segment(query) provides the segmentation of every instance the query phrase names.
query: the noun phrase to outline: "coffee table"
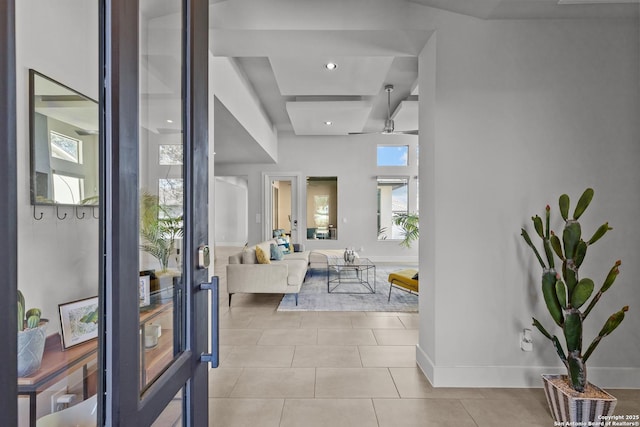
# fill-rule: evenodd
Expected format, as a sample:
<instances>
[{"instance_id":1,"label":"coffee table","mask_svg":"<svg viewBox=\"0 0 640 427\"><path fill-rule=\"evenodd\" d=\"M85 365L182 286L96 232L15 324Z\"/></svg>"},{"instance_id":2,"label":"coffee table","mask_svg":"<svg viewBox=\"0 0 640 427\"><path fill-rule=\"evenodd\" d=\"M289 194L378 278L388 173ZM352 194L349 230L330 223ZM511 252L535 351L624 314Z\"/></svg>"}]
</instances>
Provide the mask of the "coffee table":
<instances>
[{"instance_id":1,"label":"coffee table","mask_svg":"<svg viewBox=\"0 0 640 427\"><path fill-rule=\"evenodd\" d=\"M328 293L363 294L372 293L376 293L376 266L368 258L357 258L352 262L346 262L343 258L337 257L327 257L328 261L327 272L327 287ZM348 284L355 284L360 286L344 286Z\"/></svg>"}]
</instances>

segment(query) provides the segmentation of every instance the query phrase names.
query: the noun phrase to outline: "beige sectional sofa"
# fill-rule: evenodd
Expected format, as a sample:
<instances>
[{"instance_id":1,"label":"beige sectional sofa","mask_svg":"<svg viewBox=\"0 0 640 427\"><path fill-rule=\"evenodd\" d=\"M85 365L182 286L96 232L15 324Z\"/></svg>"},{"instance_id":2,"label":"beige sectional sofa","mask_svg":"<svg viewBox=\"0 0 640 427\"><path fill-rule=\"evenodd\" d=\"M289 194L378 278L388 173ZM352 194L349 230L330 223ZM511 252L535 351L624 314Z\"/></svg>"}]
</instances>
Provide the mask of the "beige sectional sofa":
<instances>
[{"instance_id":1,"label":"beige sectional sofa","mask_svg":"<svg viewBox=\"0 0 640 427\"><path fill-rule=\"evenodd\" d=\"M247 248L242 251L229 256L229 263L227 267L227 291L229 295L229 307L231 303L232 295L236 293L295 293L297 305L297 295L305 279L309 262L309 251L294 252L284 255L282 260L270 260L270 264L259 264L255 254L256 247L260 247L269 258L270 246L276 240L269 240Z\"/></svg>"}]
</instances>

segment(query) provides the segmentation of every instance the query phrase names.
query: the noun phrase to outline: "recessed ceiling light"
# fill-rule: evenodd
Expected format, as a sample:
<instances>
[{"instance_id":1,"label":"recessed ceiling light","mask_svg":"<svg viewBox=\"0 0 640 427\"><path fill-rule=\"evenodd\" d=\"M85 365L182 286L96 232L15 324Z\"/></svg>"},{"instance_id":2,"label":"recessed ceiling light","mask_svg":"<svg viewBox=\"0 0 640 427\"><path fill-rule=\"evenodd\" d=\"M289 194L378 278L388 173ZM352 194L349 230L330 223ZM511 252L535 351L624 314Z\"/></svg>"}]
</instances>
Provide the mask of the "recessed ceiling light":
<instances>
[{"instance_id":1,"label":"recessed ceiling light","mask_svg":"<svg viewBox=\"0 0 640 427\"><path fill-rule=\"evenodd\" d=\"M332 125L332 121L325 121L324 124L328 126L331 126Z\"/></svg>"},{"instance_id":2,"label":"recessed ceiling light","mask_svg":"<svg viewBox=\"0 0 640 427\"><path fill-rule=\"evenodd\" d=\"M169 123L173 123L173 120L169 119L167 119L166 122Z\"/></svg>"},{"instance_id":3,"label":"recessed ceiling light","mask_svg":"<svg viewBox=\"0 0 640 427\"><path fill-rule=\"evenodd\" d=\"M337 68L337 64L332 62L328 62L330 63L325 64L325 68L331 71L335 70Z\"/></svg>"}]
</instances>

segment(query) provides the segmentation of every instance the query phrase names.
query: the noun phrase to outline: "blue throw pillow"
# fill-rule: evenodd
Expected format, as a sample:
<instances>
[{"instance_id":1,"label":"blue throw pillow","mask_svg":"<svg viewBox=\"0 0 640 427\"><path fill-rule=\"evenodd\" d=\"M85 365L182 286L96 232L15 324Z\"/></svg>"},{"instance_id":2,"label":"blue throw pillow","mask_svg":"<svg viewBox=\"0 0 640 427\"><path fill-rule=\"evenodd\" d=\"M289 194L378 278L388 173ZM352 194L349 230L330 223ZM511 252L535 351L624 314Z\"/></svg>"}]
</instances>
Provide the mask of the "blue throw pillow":
<instances>
[{"instance_id":1,"label":"blue throw pillow","mask_svg":"<svg viewBox=\"0 0 640 427\"><path fill-rule=\"evenodd\" d=\"M273 260L282 260L283 258L283 253L281 249L275 244L271 243L273 244L270 244L270 259Z\"/></svg>"}]
</instances>

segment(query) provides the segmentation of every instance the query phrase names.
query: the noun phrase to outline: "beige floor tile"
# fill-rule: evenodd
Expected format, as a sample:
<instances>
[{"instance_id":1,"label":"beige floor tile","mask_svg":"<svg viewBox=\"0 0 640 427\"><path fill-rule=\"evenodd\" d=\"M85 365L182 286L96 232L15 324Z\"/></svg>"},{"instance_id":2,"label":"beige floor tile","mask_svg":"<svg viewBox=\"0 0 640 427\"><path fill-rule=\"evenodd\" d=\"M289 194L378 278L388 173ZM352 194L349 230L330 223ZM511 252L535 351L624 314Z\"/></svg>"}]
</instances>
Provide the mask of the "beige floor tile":
<instances>
[{"instance_id":1,"label":"beige floor tile","mask_svg":"<svg viewBox=\"0 0 640 427\"><path fill-rule=\"evenodd\" d=\"M391 368L389 369L393 379L401 398L425 398L433 395L434 390L428 380L418 367L413 367L409 368Z\"/></svg>"},{"instance_id":2,"label":"beige floor tile","mask_svg":"<svg viewBox=\"0 0 640 427\"><path fill-rule=\"evenodd\" d=\"M242 345L256 345L263 332L261 329L220 329L220 333L219 337L221 345L237 346Z\"/></svg>"},{"instance_id":3,"label":"beige floor tile","mask_svg":"<svg viewBox=\"0 0 640 427\"><path fill-rule=\"evenodd\" d=\"M418 342L418 329L374 329L373 332L379 345L411 345L415 346Z\"/></svg>"},{"instance_id":4,"label":"beige floor tile","mask_svg":"<svg viewBox=\"0 0 640 427\"><path fill-rule=\"evenodd\" d=\"M209 400L209 426L214 427L279 427L280 421L284 404L284 399L238 399L214 398Z\"/></svg>"},{"instance_id":5,"label":"beige floor tile","mask_svg":"<svg viewBox=\"0 0 640 427\"><path fill-rule=\"evenodd\" d=\"M360 355L357 346L296 346L292 366L295 367L331 367L335 368L346 367L362 367Z\"/></svg>"},{"instance_id":6,"label":"beige floor tile","mask_svg":"<svg viewBox=\"0 0 640 427\"><path fill-rule=\"evenodd\" d=\"M401 315L406 315L406 313L400 312L392 312L390 311L386 312L382 311L384 312L366 312L366 316L371 317L397 317Z\"/></svg>"},{"instance_id":7,"label":"beige floor tile","mask_svg":"<svg viewBox=\"0 0 640 427\"><path fill-rule=\"evenodd\" d=\"M485 399L485 398L481 391L475 388L460 388L438 387L434 387L433 392L429 395L425 396L425 398L440 399Z\"/></svg>"},{"instance_id":8,"label":"beige floor tile","mask_svg":"<svg viewBox=\"0 0 640 427\"><path fill-rule=\"evenodd\" d=\"M317 330L291 329L266 329L263 333L257 344L260 345L315 345L317 341Z\"/></svg>"},{"instance_id":9,"label":"beige floor tile","mask_svg":"<svg viewBox=\"0 0 640 427\"><path fill-rule=\"evenodd\" d=\"M388 369L382 368L316 368L316 398L399 398L398 394Z\"/></svg>"},{"instance_id":10,"label":"beige floor tile","mask_svg":"<svg viewBox=\"0 0 640 427\"><path fill-rule=\"evenodd\" d=\"M380 427L476 427L476 425L461 403L457 400L437 399L374 399L374 406Z\"/></svg>"},{"instance_id":11,"label":"beige floor tile","mask_svg":"<svg viewBox=\"0 0 640 427\"><path fill-rule=\"evenodd\" d=\"M551 426L553 421L546 405L534 399L521 400L513 399L464 399L460 401L479 427L499 427L532 425Z\"/></svg>"},{"instance_id":12,"label":"beige floor tile","mask_svg":"<svg viewBox=\"0 0 640 427\"><path fill-rule=\"evenodd\" d=\"M219 326L220 330L227 329L248 329L252 319L253 319L253 316L232 316L228 314L220 317L219 322Z\"/></svg>"},{"instance_id":13,"label":"beige floor tile","mask_svg":"<svg viewBox=\"0 0 640 427\"><path fill-rule=\"evenodd\" d=\"M231 392L230 397L251 398L267 397L272 398L285 398L289 397L310 398L314 398L315 386L315 368L245 368L240 376Z\"/></svg>"},{"instance_id":14,"label":"beige floor tile","mask_svg":"<svg viewBox=\"0 0 640 427\"><path fill-rule=\"evenodd\" d=\"M280 427L325 427L329 426L334 427L379 427L371 399L287 399L285 402Z\"/></svg>"},{"instance_id":15,"label":"beige floor tile","mask_svg":"<svg viewBox=\"0 0 640 427\"><path fill-rule=\"evenodd\" d=\"M369 329L318 329L318 345L376 345L377 343L372 331Z\"/></svg>"},{"instance_id":16,"label":"beige floor tile","mask_svg":"<svg viewBox=\"0 0 640 427\"><path fill-rule=\"evenodd\" d=\"M615 409L613 414L620 415L640 416L640 400L623 400L619 398ZM616 390L612 390L615 397L619 397L616 394ZM640 421L636 419L635 421Z\"/></svg>"},{"instance_id":17,"label":"beige floor tile","mask_svg":"<svg viewBox=\"0 0 640 427\"><path fill-rule=\"evenodd\" d=\"M516 399L525 400L529 399L536 400L540 402L546 403L546 398L542 388L478 388L477 390L482 394L484 398L500 400L501 399Z\"/></svg>"},{"instance_id":18,"label":"beige floor tile","mask_svg":"<svg viewBox=\"0 0 640 427\"><path fill-rule=\"evenodd\" d=\"M416 350L415 346L359 346L361 357L363 367L412 367L416 366L416 360L415 356Z\"/></svg>"},{"instance_id":19,"label":"beige floor tile","mask_svg":"<svg viewBox=\"0 0 640 427\"><path fill-rule=\"evenodd\" d=\"M235 346L230 353L219 365L223 367L290 367L293 358L294 346Z\"/></svg>"},{"instance_id":20,"label":"beige floor tile","mask_svg":"<svg viewBox=\"0 0 640 427\"><path fill-rule=\"evenodd\" d=\"M410 329L419 329L419 315L417 314L412 314L408 315L399 315L398 317L400 321L404 324L405 328Z\"/></svg>"},{"instance_id":21,"label":"beige floor tile","mask_svg":"<svg viewBox=\"0 0 640 427\"><path fill-rule=\"evenodd\" d=\"M352 327L351 318L347 316L335 316L331 317L323 316L319 316L315 317L306 317L302 319L301 327L306 329L311 328L319 329L320 328L326 329L329 328L334 328L347 329Z\"/></svg>"},{"instance_id":22,"label":"beige floor tile","mask_svg":"<svg viewBox=\"0 0 640 427\"><path fill-rule=\"evenodd\" d=\"M215 369L211 369L209 372L209 378L208 382L209 390L209 397L228 397L233 389L244 368L224 368L220 367Z\"/></svg>"},{"instance_id":23,"label":"beige floor tile","mask_svg":"<svg viewBox=\"0 0 640 427\"><path fill-rule=\"evenodd\" d=\"M386 329L404 329L405 327L402 323L397 316L367 316L363 318L352 318L352 327L355 328Z\"/></svg>"},{"instance_id":24,"label":"beige floor tile","mask_svg":"<svg viewBox=\"0 0 640 427\"><path fill-rule=\"evenodd\" d=\"M620 400L633 400L640 401L640 389L607 389L607 391Z\"/></svg>"},{"instance_id":25,"label":"beige floor tile","mask_svg":"<svg viewBox=\"0 0 640 427\"><path fill-rule=\"evenodd\" d=\"M296 329L300 328L301 324L301 318L299 315L295 316L283 316L277 315L275 316L258 316L253 318L249 324L249 328L274 329Z\"/></svg>"},{"instance_id":26,"label":"beige floor tile","mask_svg":"<svg viewBox=\"0 0 640 427\"><path fill-rule=\"evenodd\" d=\"M219 347L219 363L222 363L231 353L234 347L232 346L221 345Z\"/></svg>"}]
</instances>

